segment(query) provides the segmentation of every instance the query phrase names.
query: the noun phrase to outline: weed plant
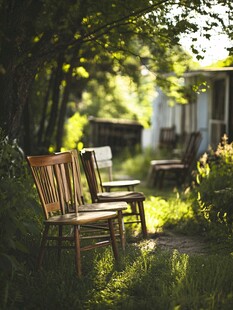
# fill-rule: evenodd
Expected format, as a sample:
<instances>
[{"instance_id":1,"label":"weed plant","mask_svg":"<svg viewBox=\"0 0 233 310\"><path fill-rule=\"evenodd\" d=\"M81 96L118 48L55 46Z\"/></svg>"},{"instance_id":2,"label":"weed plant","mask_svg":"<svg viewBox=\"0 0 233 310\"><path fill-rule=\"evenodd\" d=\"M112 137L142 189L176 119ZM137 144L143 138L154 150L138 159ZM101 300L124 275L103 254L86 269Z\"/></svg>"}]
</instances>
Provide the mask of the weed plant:
<instances>
[{"instance_id":1,"label":"weed plant","mask_svg":"<svg viewBox=\"0 0 233 310\"><path fill-rule=\"evenodd\" d=\"M198 204L199 218L202 218L203 226L216 237L216 236L226 238L232 238L233 228L233 210L232 206L233 196L233 143L228 143L228 139L226 135L224 135L221 142L218 146L216 150L210 149L209 152L204 154L198 163L197 168L197 186L193 192L197 197L196 201Z\"/></svg>"},{"instance_id":2,"label":"weed plant","mask_svg":"<svg viewBox=\"0 0 233 310\"><path fill-rule=\"evenodd\" d=\"M28 250L25 241L28 237L37 238L39 234L38 205L36 201L32 185L32 181L28 173L24 156L22 151L18 146L16 141L10 141L0 129L0 212L0 308L13 303L18 298L19 292L14 280L22 271L23 263L19 258L23 256L28 256Z\"/></svg>"}]
</instances>

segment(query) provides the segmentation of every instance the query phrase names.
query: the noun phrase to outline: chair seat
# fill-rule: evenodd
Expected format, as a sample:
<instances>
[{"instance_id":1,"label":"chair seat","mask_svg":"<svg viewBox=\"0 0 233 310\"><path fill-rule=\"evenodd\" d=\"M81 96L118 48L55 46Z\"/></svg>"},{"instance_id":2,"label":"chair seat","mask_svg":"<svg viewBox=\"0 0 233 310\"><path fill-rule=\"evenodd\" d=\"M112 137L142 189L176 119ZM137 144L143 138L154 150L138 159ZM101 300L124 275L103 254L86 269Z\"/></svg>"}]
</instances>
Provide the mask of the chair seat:
<instances>
[{"instance_id":1,"label":"chair seat","mask_svg":"<svg viewBox=\"0 0 233 310\"><path fill-rule=\"evenodd\" d=\"M73 213L61 215L54 216L46 220L45 219L45 223L57 225L63 224L61 225L81 225L95 222L99 220L103 220L110 219L116 216L116 212L113 212L107 211L105 212L98 212L78 213Z\"/></svg>"},{"instance_id":2,"label":"chair seat","mask_svg":"<svg viewBox=\"0 0 233 310\"><path fill-rule=\"evenodd\" d=\"M102 182L102 184L103 188L104 188L108 191L112 188L116 188L116 187L120 188L123 187L133 187L140 184L140 180L121 180L119 181L114 181Z\"/></svg>"},{"instance_id":3,"label":"chair seat","mask_svg":"<svg viewBox=\"0 0 233 310\"><path fill-rule=\"evenodd\" d=\"M162 159L160 160L153 160L150 162L151 166L162 165L175 164L179 164L183 162L179 159Z\"/></svg>"},{"instance_id":4,"label":"chair seat","mask_svg":"<svg viewBox=\"0 0 233 310\"><path fill-rule=\"evenodd\" d=\"M156 171L161 170L159 171L164 170L170 170L168 171L175 170L179 170L188 169L188 165L186 165L181 163L179 164L175 164L159 165L155 167L155 170L158 170Z\"/></svg>"},{"instance_id":5,"label":"chair seat","mask_svg":"<svg viewBox=\"0 0 233 310\"><path fill-rule=\"evenodd\" d=\"M104 201L108 201L108 200L113 201L117 201L134 202L135 200L140 201L144 201L145 199L145 198L144 194L140 192L128 191L117 191L115 192L102 192L97 194L98 200L99 202Z\"/></svg>"},{"instance_id":6,"label":"chair seat","mask_svg":"<svg viewBox=\"0 0 233 310\"><path fill-rule=\"evenodd\" d=\"M108 204L104 203L97 203L81 205L79 207L79 212L86 212L111 211L127 210L128 206L126 202L119 201L121 202L109 202Z\"/></svg>"}]
</instances>

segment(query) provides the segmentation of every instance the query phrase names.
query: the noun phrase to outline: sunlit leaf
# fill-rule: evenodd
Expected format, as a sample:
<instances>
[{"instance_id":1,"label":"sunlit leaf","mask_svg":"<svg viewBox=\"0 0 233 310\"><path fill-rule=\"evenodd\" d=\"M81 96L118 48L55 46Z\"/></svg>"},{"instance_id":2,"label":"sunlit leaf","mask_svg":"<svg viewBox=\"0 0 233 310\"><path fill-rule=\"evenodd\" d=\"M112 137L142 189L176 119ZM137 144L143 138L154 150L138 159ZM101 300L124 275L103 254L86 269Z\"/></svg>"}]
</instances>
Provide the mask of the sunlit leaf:
<instances>
[{"instance_id":1,"label":"sunlit leaf","mask_svg":"<svg viewBox=\"0 0 233 310\"><path fill-rule=\"evenodd\" d=\"M65 72L68 72L70 67L70 64L63 64L62 70Z\"/></svg>"},{"instance_id":2,"label":"sunlit leaf","mask_svg":"<svg viewBox=\"0 0 233 310\"><path fill-rule=\"evenodd\" d=\"M77 76L75 75L79 76L83 78L88 78L89 76L89 74L84 67L77 67L73 69L73 76Z\"/></svg>"}]
</instances>

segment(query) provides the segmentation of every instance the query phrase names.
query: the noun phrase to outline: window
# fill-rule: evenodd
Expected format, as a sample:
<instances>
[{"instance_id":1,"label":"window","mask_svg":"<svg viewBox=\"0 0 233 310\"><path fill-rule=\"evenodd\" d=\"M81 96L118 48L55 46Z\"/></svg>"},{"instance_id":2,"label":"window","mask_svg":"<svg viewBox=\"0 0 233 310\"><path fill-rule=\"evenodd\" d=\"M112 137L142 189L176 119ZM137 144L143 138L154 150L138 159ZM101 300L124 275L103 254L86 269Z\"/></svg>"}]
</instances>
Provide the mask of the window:
<instances>
[{"instance_id":1,"label":"window","mask_svg":"<svg viewBox=\"0 0 233 310\"><path fill-rule=\"evenodd\" d=\"M213 84L213 91L212 110L212 116L211 118L215 120L220 120L224 121L225 119L225 92L226 86L225 79L218 79L220 80L216 80Z\"/></svg>"},{"instance_id":2,"label":"window","mask_svg":"<svg viewBox=\"0 0 233 310\"><path fill-rule=\"evenodd\" d=\"M210 131L210 135L211 143L212 147L216 148L217 146L221 141L222 136L226 133L226 79L222 78L214 81L213 86L212 96L211 107Z\"/></svg>"}]
</instances>

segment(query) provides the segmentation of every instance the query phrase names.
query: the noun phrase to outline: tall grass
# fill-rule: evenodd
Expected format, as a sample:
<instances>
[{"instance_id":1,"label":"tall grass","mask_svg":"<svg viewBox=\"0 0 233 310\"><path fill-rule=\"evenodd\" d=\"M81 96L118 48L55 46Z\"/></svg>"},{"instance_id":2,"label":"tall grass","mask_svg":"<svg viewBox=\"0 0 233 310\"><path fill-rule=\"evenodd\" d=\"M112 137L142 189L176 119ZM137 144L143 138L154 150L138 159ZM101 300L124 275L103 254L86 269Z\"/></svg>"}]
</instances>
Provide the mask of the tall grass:
<instances>
[{"instance_id":1,"label":"tall grass","mask_svg":"<svg viewBox=\"0 0 233 310\"><path fill-rule=\"evenodd\" d=\"M141 228L136 226L131 230L127 227L127 244L125 254L120 251L120 259L118 263L115 262L110 248L100 249L83 253L82 258L83 278L77 279L75 272L73 251L66 251L62 257L60 264L57 263L56 251L46 252L42 271L36 271L34 266L39 245L39 236L31 233L24 241L29 249L27 254L18 253L18 259L21 263L22 267L15 275L9 287L9 297L6 304L1 303L3 309L91 309L95 310L102 309L154 309L159 310L198 309L233 309L233 247L227 243L223 252L222 245L216 237L211 253L205 255L189 254L180 254L179 249L171 250L163 250L156 245L156 233L167 229L171 229L188 234L199 233L200 226L193 207L193 200L187 195L171 188L164 194L153 188L148 189L142 179L142 183L137 189L146 192L145 210L149 236L149 240L142 240L139 233ZM143 162L149 159L142 156L137 158L137 168L145 177L147 166Z\"/></svg>"},{"instance_id":2,"label":"tall grass","mask_svg":"<svg viewBox=\"0 0 233 310\"><path fill-rule=\"evenodd\" d=\"M16 304L16 309L145 309L232 309L233 303L233 284L232 280L233 272L233 256L210 255L204 256L181 254L176 250L172 252L164 251L155 248L153 250L146 246L146 241L141 243L128 245L125 255L121 255L121 262L116 266L113 261L111 251L108 249L88 254L85 259L84 270L84 275L82 279L77 279L74 272L72 256L64 259L61 265L54 264L50 257L43 271L26 273L18 282L22 290L22 294Z\"/></svg>"}]
</instances>

